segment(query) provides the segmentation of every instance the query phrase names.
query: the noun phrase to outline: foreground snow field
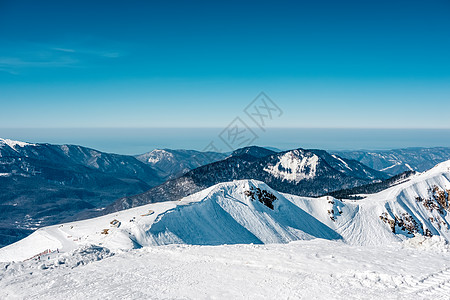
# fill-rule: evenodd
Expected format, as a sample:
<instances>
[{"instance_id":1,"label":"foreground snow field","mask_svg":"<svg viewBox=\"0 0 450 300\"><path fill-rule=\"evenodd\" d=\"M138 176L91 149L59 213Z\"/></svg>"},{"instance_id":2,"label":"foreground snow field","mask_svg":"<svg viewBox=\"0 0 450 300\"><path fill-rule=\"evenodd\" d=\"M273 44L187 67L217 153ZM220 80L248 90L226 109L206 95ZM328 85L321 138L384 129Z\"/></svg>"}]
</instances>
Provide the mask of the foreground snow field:
<instances>
[{"instance_id":1,"label":"foreground snow field","mask_svg":"<svg viewBox=\"0 0 450 300\"><path fill-rule=\"evenodd\" d=\"M435 237L422 243L425 238L416 238L409 242L382 246L351 246L339 241L317 239L310 241L298 241L287 244L253 245L192 246L182 245L152 246L113 254L101 248L89 248L40 261L30 261L19 263L0 263L0 299L7 299L382 299L450 299L450 253L441 239Z\"/></svg>"}]
</instances>

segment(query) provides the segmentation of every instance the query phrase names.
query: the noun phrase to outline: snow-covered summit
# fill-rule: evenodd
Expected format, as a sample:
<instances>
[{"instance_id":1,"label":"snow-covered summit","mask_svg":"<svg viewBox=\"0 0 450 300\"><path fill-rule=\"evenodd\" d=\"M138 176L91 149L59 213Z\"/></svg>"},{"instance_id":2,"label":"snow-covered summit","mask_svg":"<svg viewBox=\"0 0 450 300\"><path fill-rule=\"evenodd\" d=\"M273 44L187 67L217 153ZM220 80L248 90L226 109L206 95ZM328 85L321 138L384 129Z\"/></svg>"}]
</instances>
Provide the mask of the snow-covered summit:
<instances>
[{"instance_id":1,"label":"snow-covered summit","mask_svg":"<svg viewBox=\"0 0 450 300\"><path fill-rule=\"evenodd\" d=\"M277 178L284 180L295 182L298 182L305 179L312 179L316 176L316 172L319 161L319 157L314 154L308 155L304 155L303 151L299 150L293 150L283 154L275 164L267 166L264 170Z\"/></svg>"},{"instance_id":2,"label":"snow-covered summit","mask_svg":"<svg viewBox=\"0 0 450 300\"><path fill-rule=\"evenodd\" d=\"M14 149L15 149L15 147L35 146L37 145L25 142L17 141L9 139L6 139L0 138L0 147L6 145Z\"/></svg>"},{"instance_id":3,"label":"snow-covered summit","mask_svg":"<svg viewBox=\"0 0 450 300\"><path fill-rule=\"evenodd\" d=\"M159 162L164 159L169 161L173 160L174 156L173 154L166 150L162 149L155 149L151 151L142 155L138 156L140 160L153 165L158 163Z\"/></svg>"},{"instance_id":4,"label":"snow-covered summit","mask_svg":"<svg viewBox=\"0 0 450 300\"><path fill-rule=\"evenodd\" d=\"M336 155L331 155L326 151L314 149L307 150L299 148L299 149L292 150L272 155L270 160L263 170L278 179L296 184L302 181L320 180L320 178L331 177L335 182L338 177L345 177L344 181L349 178L353 178L370 182L387 178L386 174L376 171L353 160L344 159ZM328 184L330 181L327 178Z\"/></svg>"}]
</instances>

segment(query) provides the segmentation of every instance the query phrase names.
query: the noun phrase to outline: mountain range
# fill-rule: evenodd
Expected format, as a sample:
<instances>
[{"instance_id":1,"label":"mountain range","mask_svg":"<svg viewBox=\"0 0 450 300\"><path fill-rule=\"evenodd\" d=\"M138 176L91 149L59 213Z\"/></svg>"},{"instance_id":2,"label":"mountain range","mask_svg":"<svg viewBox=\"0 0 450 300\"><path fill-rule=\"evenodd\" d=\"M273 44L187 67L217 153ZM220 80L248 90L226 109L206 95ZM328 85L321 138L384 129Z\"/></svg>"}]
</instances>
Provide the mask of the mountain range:
<instances>
[{"instance_id":1,"label":"mountain range","mask_svg":"<svg viewBox=\"0 0 450 300\"><path fill-rule=\"evenodd\" d=\"M227 159L203 166L190 171L182 176L168 181L141 194L120 199L105 209L102 213L108 213L150 203L177 200L221 182L245 179L253 179L263 181L273 188L283 192L305 196L316 196L336 190L358 186L383 180L389 178L386 174L372 169L356 161L341 158L336 155L331 155L322 150L313 150L297 149L278 153L261 147L252 146L234 151Z\"/></svg>"},{"instance_id":2,"label":"mountain range","mask_svg":"<svg viewBox=\"0 0 450 300\"><path fill-rule=\"evenodd\" d=\"M143 246L173 244L208 245L237 244L259 244L286 243L297 240L325 239L330 240L340 240L349 245L386 245L396 241L403 241L409 238L421 236L425 237L438 236L450 241L450 207L449 203L450 181L450 160L438 165L427 172L416 174L409 180L358 201L336 199L330 196L316 198L304 197L278 192L263 182L254 180L242 180L218 184L176 201L157 202L92 219L41 228L28 237L16 243L0 249L0 261L25 260L48 249L64 252L71 251L85 245L96 245L113 250L139 248Z\"/></svg>"},{"instance_id":3,"label":"mountain range","mask_svg":"<svg viewBox=\"0 0 450 300\"><path fill-rule=\"evenodd\" d=\"M61 222L67 218L71 218L78 213L86 209L98 209L125 195L132 195L144 191L163 182L155 169L131 156L111 154L79 146L71 145L33 144L4 139L0 139L0 246L14 241L30 233L37 228Z\"/></svg>"},{"instance_id":4,"label":"mountain range","mask_svg":"<svg viewBox=\"0 0 450 300\"><path fill-rule=\"evenodd\" d=\"M372 168L392 176L399 174L406 171L411 171L422 172L431 168L437 164L450 159L450 148L442 147L436 147L432 148L409 148L389 150L370 150L346 151L332 152L344 158L356 160Z\"/></svg>"},{"instance_id":5,"label":"mountain range","mask_svg":"<svg viewBox=\"0 0 450 300\"><path fill-rule=\"evenodd\" d=\"M442 298L447 296L450 273L445 265L449 258L450 228L450 161L443 162L424 172L408 171L391 177L357 162L320 150L298 149L280 152L258 147L247 147L228 154L225 159L198 167L152 188L143 195L155 190L170 192L159 196L173 197L173 201L160 201L106 214L106 210L90 209L104 215L77 221L59 221L54 225L40 227L25 238L0 248L0 298L46 298L61 294L66 298L76 293L81 298L186 298L211 298L238 298L243 296L242 291L250 289L252 295L280 298L280 291L286 291L281 298L302 297L313 298L326 288L326 299L340 297L374 298L387 297L417 299ZM131 156L120 157L77 146L30 144L2 140L0 161L2 165L1 178L13 181L0 181L2 188L26 178L38 185L33 187L38 195L40 185L60 190L62 200L66 191L88 183L87 188L107 190L113 186L95 185L97 178L108 180L136 179L133 174L157 176L159 171ZM298 192L320 192L330 188L330 180L338 187L349 187L316 197L302 196L284 192L280 188L288 189ZM234 178L193 192L195 188L229 177ZM175 194L174 181L188 195L180 198ZM251 178L239 179L240 176L261 176L271 184ZM59 220L58 209L50 213L50 220ZM88 200L74 199L68 204L68 210L77 210L69 204ZM39 211L41 203L27 203ZM55 184L55 178L61 178L60 186ZM130 169L121 170L128 162ZM318 189L307 190L317 184ZM89 209L78 208L81 213ZM14 235L14 225L9 228ZM139 203L127 202L131 206ZM46 161L53 157L55 162ZM371 183L359 185L363 181Z\"/></svg>"},{"instance_id":6,"label":"mountain range","mask_svg":"<svg viewBox=\"0 0 450 300\"><path fill-rule=\"evenodd\" d=\"M14 242L45 226L101 215L149 203L177 200L219 183L235 180L253 179L262 181L272 188L281 192L305 196L318 196L344 190L341 194L332 194L339 197L366 192L377 192L399 183L394 179L388 179L398 168L392 167L388 173L379 171L391 162L393 153L402 153L402 156L395 154L396 159L414 169L421 170L430 165L425 159L441 162L450 151L446 148L420 148L384 151L382 164L375 164L376 159L368 160L377 151L349 151L331 154L322 150L297 149L288 151L258 147L246 147L230 153L202 152L191 150L156 150L136 156L112 154L76 145L36 144L0 139L0 247ZM357 161L344 157L353 157L366 161L378 170L369 167ZM422 153L426 153L425 158L420 158Z\"/></svg>"}]
</instances>

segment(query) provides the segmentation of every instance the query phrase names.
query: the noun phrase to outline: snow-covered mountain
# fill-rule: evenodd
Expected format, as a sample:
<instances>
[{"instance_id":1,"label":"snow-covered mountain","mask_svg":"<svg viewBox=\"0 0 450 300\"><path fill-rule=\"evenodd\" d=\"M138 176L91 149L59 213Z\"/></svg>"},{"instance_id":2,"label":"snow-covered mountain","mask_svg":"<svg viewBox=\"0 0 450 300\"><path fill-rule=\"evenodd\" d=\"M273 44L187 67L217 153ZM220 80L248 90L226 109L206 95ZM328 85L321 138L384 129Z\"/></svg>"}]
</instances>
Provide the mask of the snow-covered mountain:
<instances>
[{"instance_id":1,"label":"snow-covered mountain","mask_svg":"<svg viewBox=\"0 0 450 300\"><path fill-rule=\"evenodd\" d=\"M450 148L442 147L437 147L433 148L411 148L388 150L374 150L370 151L366 150L352 151L346 151L332 152L344 158L356 160L372 168L392 176L399 174L406 171L413 171L422 172L427 170L439 163L446 161L450 159Z\"/></svg>"},{"instance_id":2,"label":"snow-covered mountain","mask_svg":"<svg viewBox=\"0 0 450 300\"><path fill-rule=\"evenodd\" d=\"M218 183L232 180L249 179L255 179L265 182L271 187L279 191L299 195L313 196L322 195L330 191L353 187L383 180L387 178L385 174L366 167L358 162L341 158L335 155L333 156L322 150L311 150L299 149L278 153L259 147L248 147L234 152L231 156L224 160L203 166L193 170L180 177L168 181L141 194L120 199L106 209L104 213L116 211L154 202L177 200Z\"/></svg>"},{"instance_id":3,"label":"snow-covered mountain","mask_svg":"<svg viewBox=\"0 0 450 300\"><path fill-rule=\"evenodd\" d=\"M447 264L449 257L449 213L450 161L421 174L415 174L408 181L358 201L340 201L331 197L310 198L278 193L260 181L244 180L218 184L180 201L149 204L93 219L45 227L19 242L0 249L0 298L46 299L50 297L71 298L186 298L190 299L227 298L293 298L347 299L352 298L447 299L450 275Z\"/></svg>"},{"instance_id":4,"label":"snow-covered mountain","mask_svg":"<svg viewBox=\"0 0 450 300\"><path fill-rule=\"evenodd\" d=\"M2 171L10 170L11 176L20 175L24 177L28 177L40 174L46 175L46 173L34 166L33 163L45 162L50 165L49 169L54 165L62 165L67 166L66 169L77 168L86 168L119 177L131 177L138 178L142 181L148 184L155 184L162 181L156 175L154 170L130 156L106 153L85 147L74 145L32 144L4 139L0 139L0 158L4 159L8 163L2 163ZM17 169L9 169L14 167L17 162Z\"/></svg>"},{"instance_id":5,"label":"snow-covered mountain","mask_svg":"<svg viewBox=\"0 0 450 300\"><path fill-rule=\"evenodd\" d=\"M337 239L340 237L333 230L302 210L282 195L261 182L250 180L239 181L219 184L177 201L155 203L92 219L43 228L19 242L0 249L0 261L9 260L23 260L47 249L58 249L62 251L70 251L84 244L95 244L114 249L129 249L143 246L182 243L201 245L211 245L245 243L284 243L294 240L315 238ZM272 206L263 200L273 198Z\"/></svg>"},{"instance_id":6,"label":"snow-covered mountain","mask_svg":"<svg viewBox=\"0 0 450 300\"><path fill-rule=\"evenodd\" d=\"M16 243L0 249L0 261L23 260L31 257L46 250L70 251L82 246L93 244L112 249L130 249L153 245L176 244L210 245L231 244L285 243L297 240L308 240L318 238L333 240L340 240L352 245L382 245L404 240L414 236L440 236L450 242L449 222L450 160L424 173L415 175L408 181L358 201L345 200L341 201L331 197L311 198L279 193L262 182L253 180L242 180L218 184L177 201L162 202L150 204L91 219L47 227L38 230L28 237Z\"/></svg>"},{"instance_id":7,"label":"snow-covered mountain","mask_svg":"<svg viewBox=\"0 0 450 300\"><path fill-rule=\"evenodd\" d=\"M153 186L160 184L162 180L151 166L145 164L130 156L105 153L96 150L74 145L33 144L5 139L0 139L0 246L16 241L33 230L40 227L58 223L84 210L100 208L125 195L132 195L147 190Z\"/></svg>"},{"instance_id":8,"label":"snow-covered mountain","mask_svg":"<svg viewBox=\"0 0 450 300\"><path fill-rule=\"evenodd\" d=\"M115 200L130 197L143 198L141 193L159 185L155 196L160 200L176 200L220 182L236 179L254 178L266 181L281 191L296 192L290 189L294 185L306 185L297 180L307 173L308 169L285 169L285 160L281 159L279 164L276 152L260 147L249 147L237 150L230 154L184 150L156 150L138 157L106 153L80 146L71 145L34 144L4 139L0 139L0 223L0 246L13 242L41 227L65 221L85 218L98 214L99 209L109 206L107 210L116 209L118 201L115 205L111 205ZM328 178L336 182L335 189L368 183L377 178L382 178L372 170L341 159L319 154L324 162L318 161L317 177L308 177L308 183L316 182L306 192L313 194L320 194L319 179L323 179L323 169L331 170ZM160 186L166 179L175 177L200 166L200 169ZM262 161L269 156L274 156L273 161ZM338 179L334 180L333 174L338 174ZM292 181L289 176L298 176ZM298 159L304 154L297 153ZM189 184L193 179L196 184ZM226 156L231 158L223 161ZM258 172L264 176L258 177Z\"/></svg>"},{"instance_id":9,"label":"snow-covered mountain","mask_svg":"<svg viewBox=\"0 0 450 300\"><path fill-rule=\"evenodd\" d=\"M158 171L159 177L166 179L170 179L181 175L200 166L212 163L226 158L228 155L224 153L212 152L203 152L192 150L187 150L155 149L155 150L136 156L137 159L151 166Z\"/></svg>"}]
</instances>

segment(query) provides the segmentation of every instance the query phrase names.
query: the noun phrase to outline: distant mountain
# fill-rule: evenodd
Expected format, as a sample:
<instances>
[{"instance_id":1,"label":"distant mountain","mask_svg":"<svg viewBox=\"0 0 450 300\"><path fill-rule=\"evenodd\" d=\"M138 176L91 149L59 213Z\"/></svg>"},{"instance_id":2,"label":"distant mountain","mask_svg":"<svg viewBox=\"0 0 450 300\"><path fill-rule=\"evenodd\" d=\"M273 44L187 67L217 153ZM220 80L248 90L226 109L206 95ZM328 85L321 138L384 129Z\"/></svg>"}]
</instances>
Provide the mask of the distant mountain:
<instances>
[{"instance_id":1,"label":"distant mountain","mask_svg":"<svg viewBox=\"0 0 450 300\"><path fill-rule=\"evenodd\" d=\"M269 150L270 150L274 152L281 152L284 151L280 149L275 147L267 146L262 147Z\"/></svg>"},{"instance_id":2,"label":"distant mountain","mask_svg":"<svg viewBox=\"0 0 450 300\"><path fill-rule=\"evenodd\" d=\"M155 169L160 177L165 179L169 179L177 177L187 172L200 166L224 159L229 155L225 153L211 152L203 152L192 150L182 150L160 149L152 150L154 151L135 156L138 160L149 165Z\"/></svg>"},{"instance_id":3,"label":"distant mountain","mask_svg":"<svg viewBox=\"0 0 450 300\"><path fill-rule=\"evenodd\" d=\"M315 196L340 189L353 187L383 180L389 176L365 166L356 161L344 159L336 155L332 155L322 150L309 150L299 149L277 153L261 147L247 147L236 151L227 159L203 166L193 170L178 178L170 180L141 194L120 199L105 209L102 213L107 213L154 202L169 201L177 200L218 183L228 181L244 179L254 179L266 182L269 186L282 192L306 196Z\"/></svg>"},{"instance_id":4,"label":"distant mountain","mask_svg":"<svg viewBox=\"0 0 450 300\"><path fill-rule=\"evenodd\" d=\"M267 148L252 146L236 150L231 153L209 152L204 152L193 150L186 150L180 149L176 150L170 149L156 149L150 152L135 156L138 160L151 166L156 170L161 178L168 179L172 179L180 176L194 169L214 162L219 161L231 156L238 156L249 155L253 157L263 157L280 151L273 151Z\"/></svg>"},{"instance_id":5,"label":"distant mountain","mask_svg":"<svg viewBox=\"0 0 450 300\"><path fill-rule=\"evenodd\" d=\"M338 199L362 199L368 194L374 194L382 191L396 185L409 181L417 173L414 171L406 171L380 182L373 183L365 185L355 187L350 189L346 189L335 191L328 194Z\"/></svg>"},{"instance_id":6,"label":"distant mountain","mask_svg":"<svg viewBox=\"0 0 450 300\"><path fill-rule=\"evenodd\" d=\"M332 152L344 158L356 160L372 168L386 173L392 176L407 171L413 171L422 172L427 170L439 163L446 161L450 159L450 148L440 147L433 148L411 148L388 150L377 150L371 151L367 150L351 151L344 151Z\"/></svg>"},{"instance_id":7,"label":"distant mountain","mask_svg":"<svg viewBox=\"0 0 450 300\"><path fill-rule=\"evenodd\" d=\"M130 156L105 153L84 147L71 145L32 144L4 139L0 139L0 246L14 241L29 233L34 229L44 226L58 223L86 209L99 209L109 204L117 198L142 192L163 182L155 170L151 167Z\"/></svg>"},{"instance_id":8,"label":"distant mountain","mask_svg":"<svg viewBox=\"0 0 450 300\"><path fill-rule=\"evenodd\" d=\"M238 149L232 152L231 156L234 157L244 156L248 156L254 158L261 158L277 153L276 151L273 151L267 148L260 147L256 146L248 146L250 147L246 147Z\"/></svg>"}]
</instances>

